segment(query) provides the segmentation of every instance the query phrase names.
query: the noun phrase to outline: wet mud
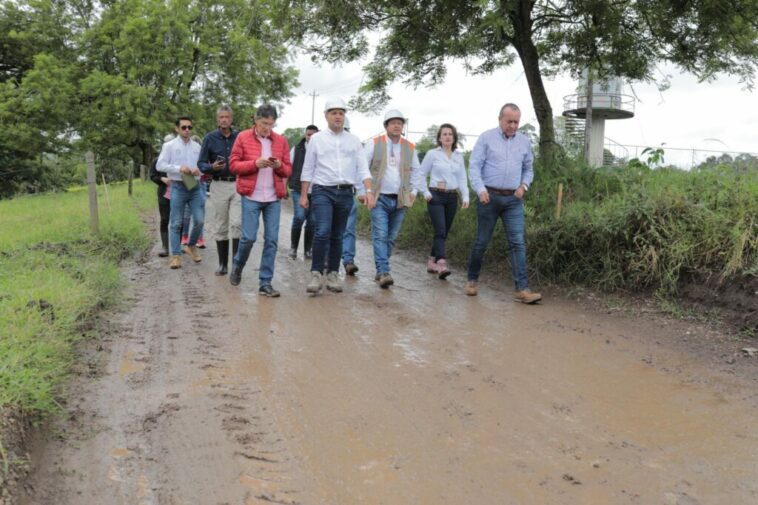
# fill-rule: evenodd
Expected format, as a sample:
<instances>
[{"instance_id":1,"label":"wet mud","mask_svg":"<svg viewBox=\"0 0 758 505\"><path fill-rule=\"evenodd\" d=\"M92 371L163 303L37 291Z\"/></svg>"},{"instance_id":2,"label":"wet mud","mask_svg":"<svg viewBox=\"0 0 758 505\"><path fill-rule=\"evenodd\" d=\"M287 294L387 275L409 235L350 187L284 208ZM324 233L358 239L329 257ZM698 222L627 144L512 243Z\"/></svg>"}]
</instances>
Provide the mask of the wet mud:
<instances>
[{"instance_id":1,"label":"wet mud","mask_svg":"<svg viewBox=\"0 0 758 505\"><path fill-rule=\"evenodd\" d=\"M452 265L453 274L446 282L426 273L423 261L400 254L393 257L394 287L383 291L375 284L369 243L358 242L358 276L346 279L343 294L305 295L309 263L287 258L289 216L284 214L273 286L283 293L277 300L258 296L257 268L262 243L257 242L239 288L214 275L215 251L206 248L203 263L172 271L158 257L130 270L130 308L111 317L101 341L89 347L65 405L69 415L47 431L33 455L36 466L21 504L253 505L258 504L669 504L673 505L758 503L758 398L754 380L709 365L699 357L662 344L682 330L651 318L589 312L576 302L547 293L541 306L513 304L508 282L490 275L476 298L463 296L463 266Z\"/></svg>"}]
</instances>

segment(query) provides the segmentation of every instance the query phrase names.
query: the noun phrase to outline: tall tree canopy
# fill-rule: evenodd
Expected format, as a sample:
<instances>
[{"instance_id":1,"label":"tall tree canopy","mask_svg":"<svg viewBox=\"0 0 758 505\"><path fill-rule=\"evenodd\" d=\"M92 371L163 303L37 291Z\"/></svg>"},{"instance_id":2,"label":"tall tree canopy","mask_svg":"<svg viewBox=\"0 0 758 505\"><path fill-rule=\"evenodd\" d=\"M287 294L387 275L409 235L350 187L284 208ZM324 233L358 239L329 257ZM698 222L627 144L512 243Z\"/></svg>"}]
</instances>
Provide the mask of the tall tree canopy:
<instances>
[{"instance_id":1,"label":"tall tree canopy","mask_svg":"<svg viewBox=\"0 0 758 505\"><path fill-rule=\"evenodd\" d=\"M21 167L40 153L59 153L62 147L75 143L94 149L99 153L127 156L148 164L178 114L192 114L200 131L214 128L214 109L223 102L233 105L239 122L262 100L277 102L289 97L296 82L296 70L291 67L283 32L271 23L276 5L273 0L21 0L2 4L0 18L0 159L5 167Z\"/></svg>"},{"instance_id":2,"label":"tall tree canopy","mask_svg":"<svg viewBox=\"0 0 758 505\"><path fill-rule=\"evenodd\" d=\"M370 56L370 61L365 67L366 77L355 105L364 110L379 108L388 101L387 87L396 80L415 86L433 86L444 81L449 60L460 60L473 74L488 74L519 59L524 70L540 127L540 154L549 164L554 160L555 152L552 109L542 80L544 76L566 71L576 76L588 67L601 76L610 74L634 80L653 80L658 62L671 62L707 81L721 71L738 75L748 86L752 85L758 59L758 3L754 0L558 0L489 0L466 2L455 0L281 0L280 19L291 27L293 36L318 59L330 62L358 60ZM371 36L379 40L372 49Z\"/></svg>"}]
</instances>

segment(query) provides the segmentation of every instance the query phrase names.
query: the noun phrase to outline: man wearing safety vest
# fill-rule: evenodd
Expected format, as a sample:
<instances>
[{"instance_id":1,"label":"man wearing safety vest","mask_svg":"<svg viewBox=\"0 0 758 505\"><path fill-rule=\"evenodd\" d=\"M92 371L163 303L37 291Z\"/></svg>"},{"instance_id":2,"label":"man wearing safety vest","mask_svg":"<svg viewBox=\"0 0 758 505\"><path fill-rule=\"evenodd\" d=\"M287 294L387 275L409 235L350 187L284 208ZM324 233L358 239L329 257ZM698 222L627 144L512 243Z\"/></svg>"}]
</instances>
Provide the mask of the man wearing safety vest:
<instances>
[{"instance_id":1,"label":"man wearing safety vest","mask_svg":"<svg viewBox=\"0 0 758 505\"><path fill-rule=\"evenodd\" d=\"M375 206L371 211L372 239L376 271L375 279L381 288L388 289L394 282L390 270L390 258L407 209L413 205L418 189L413 186L415 179L411 173L421 170L414 144L401 137L406 120L400 111L393 109L385 113L384 126L386 133L375 137L365 145L365 151L373 181L373 185L376 202Z\"/></svg>"}]
</instances>

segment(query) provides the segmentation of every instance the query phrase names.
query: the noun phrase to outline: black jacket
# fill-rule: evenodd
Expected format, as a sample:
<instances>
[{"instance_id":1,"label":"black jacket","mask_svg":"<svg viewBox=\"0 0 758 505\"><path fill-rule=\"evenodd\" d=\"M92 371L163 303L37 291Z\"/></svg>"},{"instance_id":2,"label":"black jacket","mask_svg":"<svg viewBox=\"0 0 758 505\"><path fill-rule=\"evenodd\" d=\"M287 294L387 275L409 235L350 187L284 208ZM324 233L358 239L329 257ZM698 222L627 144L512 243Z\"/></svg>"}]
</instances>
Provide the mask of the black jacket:
<instances>
[{"instance_id":1,"label":"black jacket","mask_svg":"<svg viewBox=\"0 0 758 505\"><path fill-rule=\"evenodd\" d=\"M294 157L292 161L292 174L288 182L289 188L294 191L301 191L301 174L304 162L306 151L306 142L304 137L294 148Z\"/></svg>"},{"instance_id":2,"label":"black jacket","mask_svg":"<svg viewBox=\"0 0 758 505\"><path fill-rule=\"evenodd\" d=\"M154 183L158 185L157 192L159 197L164 197L167 187L165 183L160 179L167 176L164 172L157 172L157 162L158 158L156 157L153 162L150 169L149 174L150 178Z\"/></svg>"}]
</instances>

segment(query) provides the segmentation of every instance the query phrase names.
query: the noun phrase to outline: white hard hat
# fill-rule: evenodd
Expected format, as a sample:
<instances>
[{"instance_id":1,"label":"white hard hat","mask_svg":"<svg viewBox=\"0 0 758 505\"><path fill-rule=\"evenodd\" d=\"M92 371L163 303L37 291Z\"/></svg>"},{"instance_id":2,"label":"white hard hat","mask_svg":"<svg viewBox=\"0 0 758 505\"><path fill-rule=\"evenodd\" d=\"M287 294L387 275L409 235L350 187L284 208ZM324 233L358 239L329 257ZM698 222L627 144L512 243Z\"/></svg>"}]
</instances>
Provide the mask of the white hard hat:
<instances>
[{"instance_id":1,"label":"white hard hat","mask_svg":"<svg viewBox=\"0 0 758 505\"><path fill-rule=\"evenodd\" d=\"M341 109L346 112L348 110L344 100L338 97L333 97L326 100L324 108L324 112L328 112L329 110L336 109Z\"/></svg>"},{"instance_id":2,"label":"white hard hat","mask_svg":"<svg viewBox=\"0 0 758 505\"><path fill-rule=\"evenodd\" d=\"M406 120L403 114L399 110L395 109L391 109L385 113L384 120L384 126L386 126L388 122L392 119L401 119L405 124Z\"/></svg>"}]
</instances>

